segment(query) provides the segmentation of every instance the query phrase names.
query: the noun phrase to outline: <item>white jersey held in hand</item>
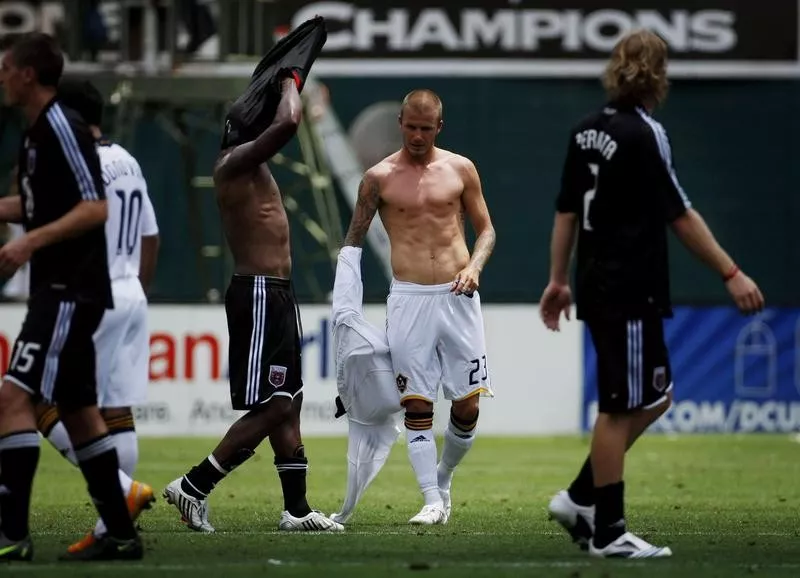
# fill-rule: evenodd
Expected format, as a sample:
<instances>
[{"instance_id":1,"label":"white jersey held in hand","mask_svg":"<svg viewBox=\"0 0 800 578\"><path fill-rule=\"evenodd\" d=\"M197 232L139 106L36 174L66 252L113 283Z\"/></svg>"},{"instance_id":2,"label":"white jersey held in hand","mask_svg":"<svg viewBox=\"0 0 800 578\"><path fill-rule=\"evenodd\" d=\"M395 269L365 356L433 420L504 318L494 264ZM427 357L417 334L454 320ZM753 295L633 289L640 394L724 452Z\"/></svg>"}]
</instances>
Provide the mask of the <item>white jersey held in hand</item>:
<instances>
[{"instance_id":1,"label":"white jersey held in hand","mask_svg":"<svg viewBox=\"0 0 800 578\"><path fill-rule=\"evenodd\" d=\"M108 208L108 218L106 222L106 239L114 308L106 311L94 339L97 353L98 373L98 406L102 408L132 407L145 402L149 372L149 330L147 320L147 300L139 278L142 246L142 236L153 236L159 234L154 209L148 194L147 185L138 162L122 147L114 143L97 145Z\"/></svg>"},{"instance_id":2,"label":"white jersey held in hand","mask_svg":"<svg viewBox=\"0 0 800 578\"><path fill-rule=\"evenodd\" d=\"M394 418L402 409L385 332L366 321L363 315L363 288L360 271L361 248L345 246L339 253L333 295L332 317L338 392L341 405L346 412L349 426L348 441L348 477L346 495L341 511L331 516L334 521L344 524L349 520L361 496L383 466L400 431Z\"/></svg>"}]
</instances>

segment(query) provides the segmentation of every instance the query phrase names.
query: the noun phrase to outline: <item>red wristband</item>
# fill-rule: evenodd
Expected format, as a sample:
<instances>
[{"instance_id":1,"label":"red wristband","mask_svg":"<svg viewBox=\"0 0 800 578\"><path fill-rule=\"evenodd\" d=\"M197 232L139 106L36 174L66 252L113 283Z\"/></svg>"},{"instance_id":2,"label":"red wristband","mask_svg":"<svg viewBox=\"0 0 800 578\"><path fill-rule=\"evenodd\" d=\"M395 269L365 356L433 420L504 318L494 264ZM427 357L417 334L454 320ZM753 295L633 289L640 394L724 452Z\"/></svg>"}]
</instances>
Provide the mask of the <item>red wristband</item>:
<instances>
[{"instance_id":1,"label":"red wristband","mask_svg":"<svg viewBox=\"0 0 800 578\"><path fill-rule=\"evenodd\" d=\"M740 270L736 264L735 263L725 276L724 274L723 280L724 282L728 282L736 276Z\"/></svg>"}]
</instances>

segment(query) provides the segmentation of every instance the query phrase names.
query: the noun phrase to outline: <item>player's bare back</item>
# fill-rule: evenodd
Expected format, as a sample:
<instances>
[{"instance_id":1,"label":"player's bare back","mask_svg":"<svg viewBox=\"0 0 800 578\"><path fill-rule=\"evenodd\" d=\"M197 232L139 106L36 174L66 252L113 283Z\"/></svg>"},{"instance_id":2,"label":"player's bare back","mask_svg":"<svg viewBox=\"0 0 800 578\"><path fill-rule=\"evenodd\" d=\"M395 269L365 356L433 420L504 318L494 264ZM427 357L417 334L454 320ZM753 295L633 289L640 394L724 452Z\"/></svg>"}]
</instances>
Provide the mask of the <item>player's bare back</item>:
<instances>
[{"instance_id":1,"label":"player's bare back","mask_svg":"<svg viewBox=\"0 0 800 578\"><path fill-rule=\"evenodd\" d=\"M256 171L240 177L227 179L216 179L216 196L226 238L234 259L234 272L238 274L274 276L288 279L291 274L291 263L289 226L280 191L266 163L263 163ZM217 166L224 160L226 153L222 154Z\"/></svg>"},{"instance_id":2,"label":"player's bare back","mask_svg":"<svg viewBox=\"0 0 800 578\"><path fill-rule=\"evenodd\" d=\"M397 280L421 284L438 284L451 282L457 273L469 263L470 255L465 239L462 194L464 190L463 173L466 159L444 149L435 149L434 159L423 165L408 162L399 151L377 165L370 171L377 181L380 193L379 213L390 240L392 269Z\"/></svg>"}]
</instances>

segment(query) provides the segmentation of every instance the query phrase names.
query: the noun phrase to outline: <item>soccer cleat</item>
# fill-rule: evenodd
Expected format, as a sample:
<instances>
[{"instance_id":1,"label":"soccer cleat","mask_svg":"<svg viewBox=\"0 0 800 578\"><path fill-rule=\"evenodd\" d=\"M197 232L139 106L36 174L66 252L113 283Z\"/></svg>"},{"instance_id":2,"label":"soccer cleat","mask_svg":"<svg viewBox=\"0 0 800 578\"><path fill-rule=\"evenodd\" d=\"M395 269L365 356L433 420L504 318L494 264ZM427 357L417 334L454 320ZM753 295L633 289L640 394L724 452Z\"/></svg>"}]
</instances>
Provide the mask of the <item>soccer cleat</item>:
<instances>
[{"instance_id":1,"label":"soccer cleat","mask_svg":"<svg viewBox=\"0 0 800 578\"><path fill-rule=\"evenodd\" d=\"M570 534L573 542L579 545L582 550L587 550L594 533L594 522L595 510L594 506L582 506L573 502L567 491L561 490L553 497L548 508L550 519L556 521Z\"/></svg>"},{"instance_id":2,"label":"soccer cleat","mask_svg":"<svg viewBox=\"0 0 800 578\"><path fill-rule=\"evenodd\" d=\"M67 553L72 554L82 551L94 545L97 540L97 538L94 533L94 531L89 531L83 538L77 542L70 545L67 549Z\"/></svg>"},{"instance_id":3,"label":"soccer cleat","mask_svg":"<svg viewBox=\"0 0 800 578\"><path fill-rule=\"evenodd\" d=\"M303 532L340 532L344 531L344 526L336 522L317 511L312 511L308 514L299 518L292 515L287 511L283 511L277 528L282 531Z\"/></svg>"},{"instance_id":4,"label":"soccer cleat","mask_svg":"<svg viewBox=\"0 0 800 578\"><path fill-rule=\"evenodd\" d=\"M135 521L145 509L150 509L155 501L155 499L152 487L147 484L141 482L133 481L126 498L127 507L132 520ZM81 551L93 545L97 538L93 531L89 531L82 539L68 547L67 552L72 553Z\"/></svg>"},{"instance_id":5,"label":"soccer cleat","mask_svg":"<svg viewBox=\"0 0 800 578\"><path fill-rule=\"evenodd\" d=\"M190 530L208 533L212 533L216 531L210 524L208 520L208 506L207 499L198 499L188 494L181 489L182 476L169 484L163 492L163 496L169 504L174 505L181 514L182 520Z\"/></svg>"},{"instance_id":6,"label":"soccer cleat","mask_svg":"<svg viewBox=\"0 0 800 578\"><path fill-rule=\"evenodd\" d=\"M59 557L59 560L68 562L126 560L139 560L143 558L143 548L141 540L138 534L135 538L124 540L117 539L107 535L98 538L89 546L79 551L72 552L68 552Z\"/></svg>"},{"instance_id":7,"label":"soccer cleat","mask_svg":"<svg viewBox=\"0 0 800 578\"><path fill-rule=\"evenodd\" d=\"M133 481L131 488L127 495L126 500L131 519L135 521L144 510L151 508L156 499L152 487L147 484L141 482Z\"/></svg>"},{"instance_id":8,"label":"soccer cleat","mask_svg":"<svg viewBox=\"0 0 800 578\"><path fill-rule=\"evenodd\" d=\"M609 558L652 558L669 557L673 554L669 547L657 547L649 543L629 532L627 532L603 548L596 548L592 542L589 543L589 556Z\"/></svg>"},{"instance_id":9,"label":"soccer cleat","mask_svg":"<svg viewBox=\"0 0 800 578\"><path fill-rule=\"evenodd\" d=\"M431 505L425 505L418 514L411 518L408 523L414 525L426 525L445 524L447 521L447 516L442 504L433 504Z\"/></svg>"},{"instance_id":10,"label":"soccer cleat","mask_svg":"<svg viewBox=\"0 0 800 578\"><path fill-rule=\"evenodd\" d=\"M28 536L22 540L18 541L13 541L0 534L0 562L23 561L28 562L32 561L33 555L33 545L30 536Z\"/></svg>"}]
</instances>

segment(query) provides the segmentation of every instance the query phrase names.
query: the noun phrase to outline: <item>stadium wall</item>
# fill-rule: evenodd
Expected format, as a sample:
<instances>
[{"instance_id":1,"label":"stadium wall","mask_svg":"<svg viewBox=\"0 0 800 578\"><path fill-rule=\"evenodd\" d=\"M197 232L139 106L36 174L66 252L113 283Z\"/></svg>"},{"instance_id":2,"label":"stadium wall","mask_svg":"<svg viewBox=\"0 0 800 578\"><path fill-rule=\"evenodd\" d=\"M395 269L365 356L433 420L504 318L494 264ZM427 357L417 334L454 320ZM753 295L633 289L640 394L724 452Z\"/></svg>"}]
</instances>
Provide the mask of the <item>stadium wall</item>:
<instances>
[{"instance_id":1,"label":"stadium wall","mask_svg":"<svg viewBox=\"0 0 800 578\"><path fill-rule=\"evenodd\" d=\"M488 370L497 396L483 405L480 428L486 434L564 434L578 432L580 425L582 371L581 367L582 335L578 324L569 324L560 334L550 334L542 326L535 306L486 306L486 318ZM143 435L220 435L239 416L230 409L227 375L227 330L224 309L218 306L155 306L150 307L151 352L149 402L137 411L137 430ZM334 419L336 387L329 306L301 306L304 335L303 362L304 383L303 432L308 435L334 435L347 433L347 421ZM24 306L0 306L0 367L4 371L12 354L13 343L24 317ZM365 317L380 327L384 324L384 307L374 305L366 308ZM436 426L441 430L447 423L449 408L440 402L437 412Z\"/></svg>"},{"instance_id":2,"label":"stadium wall","mask_svg":"<svg viewBox=\"0 0 800 578\"><path fill-rule=\"evenodd\" d=\"M755 318L744 318L730 307L678 307L674 318L665 322L665 333L671 353L676 402L671 411L654 426L654 431L667 433L800 432L800 309L770 309ZM582 323L574 321L564 324L560 333L548 333L540 323L537 306L488 304L484 306L489 372L496 397L482 402L480 428L483 435L539 435L576 434L589 430L596 415L595 351ZM151 344L149 403L137 409L137 429L144 436L180 436L221 435L240 413L230 410L227 379L227 329L222 306L154 305L150 307ZM304 335L304 387L303 429L306 435L344 435L347 431L346 421L334 419L336 389L330 311L326 305L301 306ZM21 305L0 305L0 370L5 371L11 357L14 340L26 313ZM384 324L384 306L368 305L364 315L379 327ZM440 432L446 424L449 410L441 400L436 409L436 427Z\"/></svg>"},{"instance_id":3,"label":"stadium wall","mask_svg":"<svg viewBox=\"0 0 800 578\"><path fill-rule=\"evenodd\" d=\"M603 95L598 81L585 79L347 78L320 79L328 86L335 111L346 130L366 107L381 101L396 101L412 87L428 86L442 94L445 108L440 144L471 157L478 166L498 236L497 247L481 279L484 302L529 303L537 299L546 282L549 239L553 210L569 128L576 120L602 103ZM799 114L794 113L800 96L800 81L690 80L675 80L670 99L657 115L669 132L682 185L726 248L760 284L770 304L799 305L797 288L800 284L800 245L795 228L800 219L800 199L794 183L800 182ZM223 293L229 277L221 258L201 256L201 247L223 245L217 209L211 189L187 189L180 150L150 109L138 124L130 147L145 172L161 225L162 248L151 298L157 301L205 301L210 288ZM673 239L671 244L672 284L675 301L688 305L728 305L724 286ZM295 279L298 298L306 303L316 299L307 278L315 277L324 288L333 286L333 269L327 261L307 262L303 255L319 253L319 247L297 219L292 217L292 240L295 251ZM189 133L198 153L195 176L208 176L218 149L219 134L194 127ZM377 261L367 249L364 259L366 299L378 303L385 298L387 285ZM294 193L300 206L314 207L309 188L287 169L275 167L276 178L284 190ZM0 136L0 170L5 176L15 160L19 133L11 120ZM193 111L190 126L217 126L208 111ZM340 197L340 211L345 228L352 212ZM296 141L286 151L299 159Z\"/></svg>"}]
</instances>

